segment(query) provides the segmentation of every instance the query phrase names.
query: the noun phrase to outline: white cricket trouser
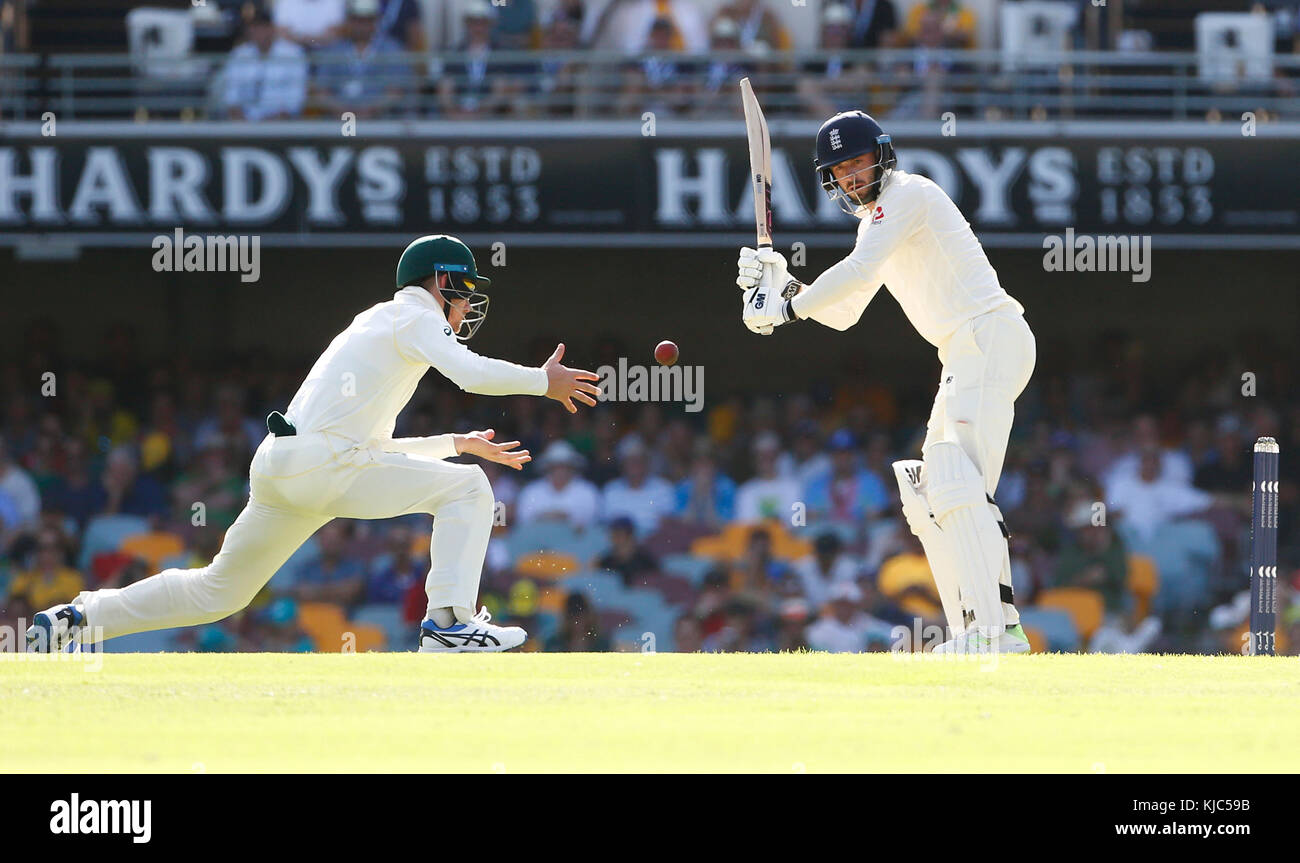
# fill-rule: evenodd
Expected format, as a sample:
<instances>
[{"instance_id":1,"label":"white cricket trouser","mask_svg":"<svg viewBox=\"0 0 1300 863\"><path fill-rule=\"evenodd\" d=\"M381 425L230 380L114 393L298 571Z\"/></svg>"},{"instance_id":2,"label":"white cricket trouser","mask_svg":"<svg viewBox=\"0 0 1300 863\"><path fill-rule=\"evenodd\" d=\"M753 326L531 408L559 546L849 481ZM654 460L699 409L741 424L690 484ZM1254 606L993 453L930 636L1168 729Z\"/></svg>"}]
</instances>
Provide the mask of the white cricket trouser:
<instances>
[{"instance_id":1,"label":"white cricket trouser","mask_svg":"<svg viewBox=\"0 0 1300 863\"><path fill-rule=\"evenodd\" d=\"M377 445L359 445L332 435L317 433L263 439L250 466L250 501L226 534L220 550L209 566L189 570L169 569L123 588L83 592L75 601L84 606L88 625L108 638L137 632L214 622L244 608L278 569L318 529L333 518L380 519L421 512L434 515L430 555L431 564L426 583L430 609L446 607L474 608L493 519L494 501L489 482L481 468L414 455L381 451Z\"/></svg>"},{"instance_id":2,"label":"white cricket trouser","mask_svg":"<svg viewBox=\"0 0 1300 863\"><path fill-rule=\"evenodd\" d=\"M956 468L950 454L931 449L942 442L957 444L977 470L985 492L992 500L999 482L1014 417L1014 402L1030 380L1036 360L1035 338L1022 315L1013 312L997 311L976 317L959 328L940 349L941 378L922 449L929 489ZM990 504L987 512L971 509L955 513L944 531L921 531L918 535L926 552L950 625L968 615L995 630L1020 621L1013 599L1009 551L998 508ZM964 608L952 606L958 600Z\"/></svg>"},{"instance_id":3,"label":"white cricket trouser","mask_svg":"<svg viewBox=\"0 0 1300 863\"><path fill-rule=\"evenodd\" d=\"M989 496L994 496L999 481L1014 417L1014 403L1031 378L1036 359L1035 339L1023 316L1013 312L995 311L976 317L957 330L938 351L942 366L939 389L934 402L922 451L937 441L957 442L979 470Z\"/></svg>"}]
</instances>

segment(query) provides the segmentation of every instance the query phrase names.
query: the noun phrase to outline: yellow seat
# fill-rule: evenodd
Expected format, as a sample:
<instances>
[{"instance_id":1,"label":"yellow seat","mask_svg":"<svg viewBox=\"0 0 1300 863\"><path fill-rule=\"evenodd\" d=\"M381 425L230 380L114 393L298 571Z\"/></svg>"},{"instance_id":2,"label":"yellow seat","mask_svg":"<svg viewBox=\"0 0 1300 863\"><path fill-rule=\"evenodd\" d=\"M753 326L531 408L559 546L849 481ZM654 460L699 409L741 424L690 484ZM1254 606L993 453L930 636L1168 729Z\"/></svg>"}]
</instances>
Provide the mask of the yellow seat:
<instances>
[{"instance_id":1,"label":"yellow seat","mask_svg":"<svg viewBox=\"0 0 1300 863\"><path fill-rule=\"evenodd\" d=\"M1031 653L1042 653L1047 652L1048 646L1048 640L1042 631L1034 627L1025 625L1022 628L1029 641L1031 648Z\"/></svg>"},{"instance_id":2,"label":"yellow seat","mask_svg":"<svg viewBox=\"0 0 1300 863\"><path fill-rule=\"evenodd\" d=\"M783 560L795 560L812 553L812 543L789 532L780 522L769 520L761 523L732 523L727 525L720 534L701 537L692 542L690 549L692 555L728 562L734 562L742 557L748 545L750 535L755 529L764 528L771 536L773 557Z\"/></svg>"},{"instance_id":3,"label":"yellow seat","mask_svg":"<svg viewBox=\"0 0 1300 863\"><path fill-rule=\"evenodd\" d=\"M514 568L519 574L547 580L558 580L578 571L580 567L578 559L572 554L548 551L528 554L521 557L516 563Z\"/></svg>"},{"instance_id":4,"label":"yellow seat","mask_svg":"<svg viewBox=\"0 0 1300 863\"><path fill-rule=\"evenodd\" d=\"M1071 617L1082 639L1086 643L1101 625L1104 614L1104 601L1100 593L1091 589L1072 587L1046 589L1039 596L1036 604L1041 607L1056 608L1066 611Z\"/></svg>"},{"instance_id":5,"label":"yellow seat","mask_svg":"<svg viewBox=\"0 0 1300 863\"><path fill-rule=\"evenodd\" d=\"M386 634L382 628L368 624L350 624L349 629L355 637L355 651L359 653L375 650L382 650L386 645Z\"/></svg>"},{"instance_id":6,"label":"yellow seat","mask_svg":"<svg viewBox=\"0 0 1300 863\"><path fill-rule=\"evenodd\" d=\"M324 652L339 652L343 643L343 636L345 632L351 631L341 607L330 603L304 602L298 604L298 616L299 624L312 640L317 650Z\"/></svg>"},{"instance_id":7,"label":"yellow seat","mask_svg":"<svg viewBox=\"0 0 1300 863\"><path fill-rule=\"evenodd\" d=\"M1127 588L1133 597L1135 619L1140 621L1148 616L1152 600L1159 588L1159 575L1154 560L1146 555L1130 554L1128 560Z\"/></svg>"}]
</instances>

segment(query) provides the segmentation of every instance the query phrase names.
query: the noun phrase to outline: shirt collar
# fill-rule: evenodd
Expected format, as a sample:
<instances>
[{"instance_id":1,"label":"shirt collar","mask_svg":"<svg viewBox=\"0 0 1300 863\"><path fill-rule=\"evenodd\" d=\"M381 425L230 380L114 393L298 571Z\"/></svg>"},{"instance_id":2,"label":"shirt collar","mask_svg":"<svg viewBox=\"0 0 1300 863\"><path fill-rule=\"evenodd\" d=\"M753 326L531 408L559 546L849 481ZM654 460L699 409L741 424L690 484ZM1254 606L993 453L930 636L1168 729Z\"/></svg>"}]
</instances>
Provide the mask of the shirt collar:
<instances>
[{"instance_id":1,"label":"shirt collar","mask_svg":"<svg viewBox=\"0 0 1300 863\"><path fill-rule=\"evenodd\" d=\"M442 308L434 298L425 288L413 285L402 288L395 293L394 300L398 302L415 303L437 311L441 314Z\"/></svg>"}]
</instances>

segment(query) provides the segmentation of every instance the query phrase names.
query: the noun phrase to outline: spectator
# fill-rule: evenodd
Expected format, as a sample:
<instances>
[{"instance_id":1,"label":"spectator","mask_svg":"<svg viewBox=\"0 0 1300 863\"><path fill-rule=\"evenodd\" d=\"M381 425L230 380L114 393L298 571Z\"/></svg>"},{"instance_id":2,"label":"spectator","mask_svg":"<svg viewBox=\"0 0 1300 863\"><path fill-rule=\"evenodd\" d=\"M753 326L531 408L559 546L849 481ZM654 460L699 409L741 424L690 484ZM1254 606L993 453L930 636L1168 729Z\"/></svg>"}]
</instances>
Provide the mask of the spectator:
<instances>
[{"instance_id":1,"label":"spectator","mask_svg":"<svg viewBox=\"0 0 1300 863\"><path fill-rule=\"evenodd\" d=\"M582 458L570 444L561 440L548 445L538 464L546 473L545 477L534 481L525 486L518 498L517 516L521 524L544 520L564 521L581 531L596 522L599 503L599 494L593 485L577 475L583 463Z\"/></svg>"},{"instance_id":2,"label":"spectator","mask_svg":"<svg viewBox=\"0 0 1300 863\"><path fill-rule=\"evenodd\" d=\"M216 407L215 415L206 419L199 424L195 433L195 446L200 450L213 446L231 446L243 449L250 458L266 435L266 428L264 424L247 416L245 412L245 392L238 386L232 384L219 387L215 395Z\"/></svg>"},{"instance_id":3,"label":"spectator","mask_svg":"<svg viewBox=\"0 0 1300 863\"><path fill-rule=\"evenodd\" d=\"M275 0L272 8L274 23L279 31L287 38L303 46L317 47L326 44L337 36L345 21L347 0Z\"/></svg>"},{"instance_id":4,"label":"spectator","mask_svg":"<svg viewBox=\"0 0 1300 863\"><path fill-rule=\"evenodd\" d=\"M1204 511L1212 502L1211 495L1192 487L1186 479L1168 476L1164 473L1162 454L1158 448L1148 447L1139 456L1138 476L1132 479L1121 477L1106 488L1107 503L1113 514L1121 514L1127 527L1141 542L1149 541L1161 526L1180 518Z\"/></svg>"},{"instance_id":5,"label":"spectator","mask_svg":"<svg viewBox=\"0 0 1300 863\"><path fill-rule=\"evenodd\" d=\"M739 47L749 51L758 43L778 52L788 52L792 46L790 35L779 16L771 10L763 0L732 0L719 9L714 18L714 28L720 20L727 19L737 26Z\"/></svg>"},{"instance_id":6,"label":"spectator","mask_svg":"<svg viewBox=\"0 0 1300 863\"><path fill-rule=\"evenodd\" d=\"M844 554L843 542L836 533L829 531L818 535L814 541L814 553L794 563L794 570L799 579L804 595L813 606L819 607L827 601L833 587L837 584L856 581L860 568L852 558Z\"/></svg>"},{"instance_id":7,"label":"spectator","mask_svg":"<svg viewBox=\"0 0 1300 863\"><path fill-rule=\"evenodd\" d=\"M840 429L828 441L831 452L831 472L814 480L806 490L809 519L823 519L839 524L856 528L861 526L865 520L876 517L889 502L889 496L881 479L860 465L856 438L846 429Z\"/></svg>"},{"instance_id":8,"label":"spectator","mask_svg":"<svg viewBox=\"0 0 1300 863\"><path fill-rule=\"evenodd\" d=\"M402 46L405 51L415 53L425 52L427 48L427 41L421 14L421 5L419 0L380 0L380 9L377 25L377 33Z\"/></svg>"},{"instance_id":9,"label":"spectator","mask_svg":"<svg viewBox=\"0 0 1300 863\"><path fill-rule=\"evenodd\" d=\"M904 29L904 38L909 44L954 49L972 49L974 45L976 23L974 15L960 0L923 0L910 9ZM925 34L928 29L938 34L937 39L927 39Z\"/></svg>"},{"instance_id":10,"label":"spectator","mask_svg":"<svg viewBox=\"0 0 1300 863\"><path fill-rule=\"evenodd\" d=\"M767 529L759 527L751 530L745 550L737 562L731 578L731 584L734 592L766 607L770 605L776 595L786 596L798 595L798 584L789 565L775 557L772 550L772 538Z\"/></svg>"},{"instance_id":11,"label":"spectator","mask_svg":"<svg viewBox=\"0 0 1300 863\"><path fill-rule=\"evenodd\" d=\"M527 50L534 47L533 43L538 22L536 6L534 0L512 0L508 4L493 5L492 10L495 14L495 30L498 47L504 50L516 51Z\"/></svg>"},{"instance_id":12,"label":"spectator","mask_svg":"<svg viewBox=\"0 0 1300 863\"><path fill-rule=\"evenodd\" d=\"M246 40L233 49L225 67L225 84L221 103L231 119L256 121L294 118L301 114L306 95L307 79L307 63L302 47L289 39L277 37L270 15L263 7L256 7L245 26Z\"/></svg>"},{"instance_id":13,"label":"spectator","mask_svg":"<svg viewBox=\"0 0 1300 863\"><path fill-rule=\"evenodd\" d=\"M409 70L401 57L403 46L377 30L379 0L348 0L347 16L340 30L340 37L315 54L316 71L313 86L313 100L325 113L336 116L349 111L362 119L381 116L400 105L410 87Z\"/></svg>"},{"instance_id":14,"label":"spectator","mask_svg":"<svg viewBox=\"0 0 1300 863\"><path fill-rule=\"evenodd\" d=\"M862 104L862 95L868 88L869 78L865 67L847 60L842 53L850 48L852 18L847 7L840 5L828 5L823 12L819 43L820 51L831 52L829 56L802 63L801 69L804 74L799 77L796 85L803 104L813 116L824 118L843 111L859 108Z\"/></svg>"},{"instance_id":15,"label":"spectator","mask_svg":"<svg viewBox=\"0 0 1300 863\"><path fill-rule=\"evenodd\" d=\"M635 54L655 50L684 51L700 54L708 49L708 31L704 18L694 0L618 0L610 4L596 37L598 48L620 51L627 54ZM662 49L651 47L657 42L653 32L656 26L664 26L659 22L666 22L668 33Z\"/></svg>"},{"instance_id":16,"label":"spectator","mask_svg":"<svg viewBox=\"0 0 1300 863\"><path fill-rule=\"evenodd\" d=\"M738 597L727 602L725 606L725 618L723 626L705 640L702 649L706 652L765 652L773 649L774 641L762 631L760 624L760 608L751 599Z\"/></svg>"},{"instance_id":17,"label":"spectator","mask_svg":"<svg viewBox=\"0 0 1300 863\"><path fill-rule=\"evenodd\" d=\"M1070 539L1058 558L1052 583L1052 587L1079 587L1096 591L1102 596L1107 613L1118 614L1123 612L1128 568L1126 551L1120 537L1109 526L1093 524L1093 507L1087 500L1079 500L1065 519Z\"/></svg>"},{"instance_id":18,"label":"spectator","mask_svg":"<svg viewBox=\"0 0 1300 863\"><path fill-rule=\"evenodd\" d=\"M84 581L80 573L68 565L66 547L62 536L57 530L42 529L38 534L31 568L14 576L9 588L10 595L23 597L28 604L37 609L43 609L77 595L85 588Z\"/></svg>"},{"instance_id":19,"label":"spectator","mask_svg":"<svg viewBox=\"0 0 1300 863\"><path fill-rule=\"evenodd\" d=\"M755 522L767 519L776 519L788 524L800 497L800 490L794 481L779 476L776 469L780 448L779 440L772 432L758 435L753 445L755 476L741 485L737 491L736 516L740 522Z\"/></svg>"},{"instance_id":20,"label":"spectator","mask_svg":"<svg viewBox=\"0 0 1300 863\"><path fill-rule=\"evenodd\" d=\"M703 637L699 621L689 614L680 616L674 623L674 631L675 651L681 653L688 653L701 652L703 645Z\"/></svg>"},{"instance_id":21,"label":"spectator","mask_svg":"<svg viewBox=\"0 0 1300 863\"><path fill-rule=\"evenodd\" d=\"M650 474L649 453L639 437L631 436L620 443L618 450L622 471L619 477L607 483L603 491L602 510L604 519L627 518L634 522L639 533L646 536L656 529L663 517L671 514L675 500L674 489L666 480Z\"/></svg>"},{"instance_id":22,"label":"spectator","mask_svg":"<svg viewBox=\"0 0 1300 863\"><path fill-rule=\"evenodd\" d=\"M740 29L732 17L718 16L710 29L710 60L704 65L702 82L694 113L701 117L716 117L720 115L743 113L743 106L735 97L734 91L740 79L752 74L755 69L751 63L738 63L732 55L740 51Z\"/></svg>"},{"instance_id":23,"label":"spectator","mask_svg":"<svg viewBox=\"0 0 1300 863\"><path fill-rule=\"evenodd\" d=\"M173 486L174 510L179 521L189 521L196 503L202 503L208 525L220 530L228 528L242 511L246 498L247 481L242 472L242 463L236 461L231 447L218 445L214 441L201 449L192 470L181 476Z\"/></svg>"},{"instance_id":24,"label":"spectator","mask_svg":"<svg viewBox=\"0 0 1300 863\"><path fill-rule=\"evenodd\" d=\"M673 25L668 18L658 18L653 22L645 49L646 55L625 66L622 89L618 102L618 114L637 115L647 111L666 114L685 113L691 109L694 92L693 76L694 67L690 62L665 55L673 51Z\"/></svg>"},{"instance_id":25,"label":"spectator","mask_svg":"<svg viewBox=\"0 0 1300 863\"><path fill-rule=\"evenodd\" d=\"M611 547L595 561L597 568L617 573L628 588L644 584L645 576L658 571L658 561L638 543L634 523L630 518L625 516L614 519L610 526L609 534Z\"/></svg>"},{"instance_id":26,"label":"spectator","mask_svg":"<svg viewBox=\"0 0 1300 863\"><path fill-rule=\"evenodd\" d=\"M532 82L529 97L537 113L548 116L571 116L574 112L576 103L588 99L584 64L570 60L545 57L535 67L531 76ZM554 14L543 31L542 50L548 52L572 52L580 48L581 20L564 14Z\"/></svg>"},{"instance_id":27,"label":"spectator","mask_svg":"<svg viewBox=\"0 0 1300 863\"><path fill-rule=\"evenodd\" d=\"M856 584L849 582L836 585L831 591L827 607L817 621L807 628L806 636L810 649L835 653L854 653L867 651L870 647L887 648L890 642L892 627L886 622L873 618L861 611L862 593Z\"/></svg>"},{"instance_id":28,"label":"spectator","mask_svg":"<svg viewBox=\"0 0 1300 863\"><path fill-rule=\"evenodd\" d=\"M546 652L592 652L607 651L610 647L609 640L601 633L598 615L592 608L585 595L574 591L566 597L564 612L558 630L546 643Z\"/></svg>"},{"instance_id":29,"label":"spectator","mask_svg":"<svg viewBox=\"0 0 1300 863\"><path fill-rule=\"evenodd\" d=\"M454 59L446 63L438 87L439 106L443 114L454 119L501 113L509 108L513 100L524 94L524 85L506 74L510 70L495 61L492 56L494 49L493 36L496 19L487 0L473 0L464 9L464 39L454 53Z\"/></svg>"},{"instance_id":30,"label":"spectator","mask_svg":"<svg viewBox=\"0 0 1300 863\"><path fill-rule=\"evenodd\" d=\"M168 510L166 492L160 483L152 477L139 473L137 457L129 447L117 447L109 453L96 499L95 509L100 513L164 517Z\"/></svg>"},{"instance_id":31,"label":"spectator","mask_svg":"<svg viewBox=\"0 0 1300 863\"><path fill-rule=\"evenodd\" d=\"M323 602L349 607L362 597L364 589L364 571L361 562L347 553L347 546L351 536L349 522L335 520L322 527L316 536L320 554L318 558L307 563L298 569L291 591L292 597L300 602Z\"/></svg>"},{"instance_id":32,"label":"spectator","mask_svg":"<svg viewBox=\"0 0 1300 863\"><path fill-rule=\"evenodd\" d=\"M716 460L707 449L695 456L689 476L678 483L675 492L676 501L675 514L687 522L713 527L732 520L735 512L736 483L718 471Z\"/></svg>"},{"instance_id":33,"label":"spectator","mask_svg":"<svg viewBox=\"0 0 1300 863\"><path fill-rule=\"evenodd\" d=\"M818 424L810 419L797 423L794 433L791 457L787 465L783 466L782 472L792 477L799 484L800 488L806 488L814 481L830 473L832 461L825 451L822 438Z\"/></svg>"},{"instance_id":34,"label":"spectator","mask_svg":"<svg viewBox=\"0 0 1300 863\"><path fill-rule=\"evenodd\" d=\"M810 614L809 603L802 598L788 598L781 603L779 610L775 648L779 652L796 651L809 649L806 633L807 624Z\"/></svg>"},{"instance_id":35,"label":"spectator","mask_svg":"<svg viewBox=\"0 0 1300 863\"><path fill-rule=\"evenodd\" d=\"M1128 482L1136 479L1139 471L1139 460L1143 452L1150 449L1158 450L1160 456L1162 475L1168 479L1180 482L1191 482L1194 472L1194 466L1187 454L1174 449L1163 447L1160 442L1158 425L1154 417L1147 413L1134 419L1129 448L1113 462L1104 475L1103 484L1108 487L1118 482Z\"/></svg>"},{"instance_id":36,"label":"spectator","mask_svg":"<svg viewBox=\"0 0 1300 863\"><path fill-rule=\"evenodd\" d=\"M41 497L37 487L31 476L14 461L4 440L0 438L0 494L9 499L18 522L8 526L12 529L27 529L35 526L41 507Z\"/></svg>"},{"instance_id":37,"label":"spectator","mask_svg":"<svg viewBox=\"0 0 1300 863\"><path fill-rule=\"evenodd\" d=\"M856 0L847 8L852 18L849 43L852 48L861 49L890 48L897 46L900 36L898 29L898 15L892 0Z\"/></svg>"},{"instance_id":38,"label":"spectator","mask_svg":"<svg viewBox=\"0 0 1300 863\"><path fill-rule=\"evenodd\" d=\"M412 530L408 525L396 524L389 528L385 541L387 553L375 559L370 566L365 579L364 603L400 604L414 585L423 588L429 567L428 556L415 554Z\"/></svg>"}]
</instances>

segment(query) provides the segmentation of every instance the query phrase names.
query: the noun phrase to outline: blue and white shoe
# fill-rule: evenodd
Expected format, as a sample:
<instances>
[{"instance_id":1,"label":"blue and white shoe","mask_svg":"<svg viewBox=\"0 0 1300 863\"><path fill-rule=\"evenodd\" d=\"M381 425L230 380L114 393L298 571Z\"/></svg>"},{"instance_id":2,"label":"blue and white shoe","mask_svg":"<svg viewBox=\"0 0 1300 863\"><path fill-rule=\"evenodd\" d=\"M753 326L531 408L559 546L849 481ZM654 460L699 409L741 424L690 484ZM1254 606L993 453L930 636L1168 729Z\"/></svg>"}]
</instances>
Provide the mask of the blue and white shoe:
<instances>
[{"instance_id":1,"label":"blue and white shoe","mask_svg":"<svg viewBox=\"0 0 1300 863\"><path fill-rule=\"evenodd\" d=\"M459 622L449 627L439 627L433 620L424 620L421 625L419 653L474 652L500 652L519 646L527 637L526 631L517 626L503 627L490 623L491 616L485 606L468 622Z\"/></svg>"},{"instance_id":2,"label":"blue and white shoe","mask_svg":"<svg viewBox=\"0 0 1300 863\"><path fill-rule=\"evenodd\" d=\"M72 604L60 604L34 615L33 622L26 631L27 648L28 652L63 652L75 639L85 621L84 609Z\"/></svg>"}]
</instances>

